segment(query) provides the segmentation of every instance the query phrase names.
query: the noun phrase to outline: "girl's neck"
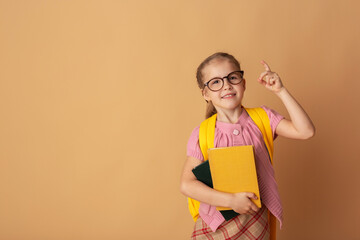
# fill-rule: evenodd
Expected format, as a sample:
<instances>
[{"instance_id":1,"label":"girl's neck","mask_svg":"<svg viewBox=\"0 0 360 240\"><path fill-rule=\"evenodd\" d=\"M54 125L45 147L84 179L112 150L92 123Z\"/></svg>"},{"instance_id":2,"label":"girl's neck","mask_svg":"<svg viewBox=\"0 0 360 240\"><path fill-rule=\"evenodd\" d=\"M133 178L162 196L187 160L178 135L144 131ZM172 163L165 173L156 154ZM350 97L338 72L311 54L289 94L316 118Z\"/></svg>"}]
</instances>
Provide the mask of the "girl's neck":
<instances>
[{"instance_id":1,"label":"girl's neck","mask_svg":"<svg viewBox=\"0 0 360 240\"><path fill-rule=\"evenodd\" d=\"M220 109L222 110L217 110L217 121L228 123L232 123L233 124L237 122L243 110L244 110L242 106L241 106L237 108L232 110L226 110Z\"/></svg>"}]
</instances>

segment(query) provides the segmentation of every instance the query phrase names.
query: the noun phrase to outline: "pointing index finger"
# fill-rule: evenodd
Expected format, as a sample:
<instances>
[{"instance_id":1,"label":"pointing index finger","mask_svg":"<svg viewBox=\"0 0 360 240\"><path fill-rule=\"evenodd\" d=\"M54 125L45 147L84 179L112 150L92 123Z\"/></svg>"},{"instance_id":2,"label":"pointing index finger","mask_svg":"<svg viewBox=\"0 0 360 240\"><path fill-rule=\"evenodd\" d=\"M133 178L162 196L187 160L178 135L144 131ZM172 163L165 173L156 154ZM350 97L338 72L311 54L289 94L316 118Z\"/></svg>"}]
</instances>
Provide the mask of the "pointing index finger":
<instances>
[{"instance_id":1,"label":"pointing index finger","mask_svg":"<svg viewBox=\"0 0 360 240\"><path fill-rule=\"evenodd\" d=\"M271 71L269 66L268 65L264 60L261 60L261 62L264 66L266 70L267 71Z\"/></svg>"}]
</instances>

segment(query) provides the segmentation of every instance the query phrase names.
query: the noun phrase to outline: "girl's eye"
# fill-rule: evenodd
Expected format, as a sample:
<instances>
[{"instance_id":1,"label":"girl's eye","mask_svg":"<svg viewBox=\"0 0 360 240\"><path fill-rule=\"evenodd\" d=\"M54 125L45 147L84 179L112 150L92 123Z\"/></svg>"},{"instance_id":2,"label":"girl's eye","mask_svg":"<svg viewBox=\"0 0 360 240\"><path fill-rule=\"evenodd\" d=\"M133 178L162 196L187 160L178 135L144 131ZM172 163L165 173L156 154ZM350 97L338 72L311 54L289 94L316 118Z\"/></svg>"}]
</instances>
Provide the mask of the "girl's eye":
<instances>
[{"instance_id":1,"label":"girl's eye","mask_svg":"<svg viewBox=\"0 0 360 240\"><path fill-rule=\"evenodd\" d=\"M231 80L235 80L239 78L236 76L231 76L230 78Z\"/></svg>"},{"instance_id":2,"label":"girl's eye","mask_svg":"<svg viewBox=\"0 0 360 240\"><path fill-rule=\"evenodd\" d=\"M216 80L212 81L212 84L218 84L219 82L219 80Z\"/></svg>"}]
</instances>

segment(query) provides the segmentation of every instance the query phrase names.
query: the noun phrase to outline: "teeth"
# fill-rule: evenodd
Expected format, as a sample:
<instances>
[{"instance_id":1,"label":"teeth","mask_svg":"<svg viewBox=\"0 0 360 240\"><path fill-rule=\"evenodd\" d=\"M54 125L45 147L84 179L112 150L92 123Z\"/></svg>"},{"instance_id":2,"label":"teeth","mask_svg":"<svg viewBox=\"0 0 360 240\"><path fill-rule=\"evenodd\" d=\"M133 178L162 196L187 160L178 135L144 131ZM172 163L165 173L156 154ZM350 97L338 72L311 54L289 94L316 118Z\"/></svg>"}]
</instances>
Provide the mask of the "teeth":
<instances>
[{"instance_id":1,"label":"teeth","mask_svg":"<svg viewBox=\"0 0 360 240\"><path fill-rule=\"evenodd\" d=\"M229 94L227 95L223 96L226 97L227 97L235 95L233 94Z\"/></svg>"}]
</instances>

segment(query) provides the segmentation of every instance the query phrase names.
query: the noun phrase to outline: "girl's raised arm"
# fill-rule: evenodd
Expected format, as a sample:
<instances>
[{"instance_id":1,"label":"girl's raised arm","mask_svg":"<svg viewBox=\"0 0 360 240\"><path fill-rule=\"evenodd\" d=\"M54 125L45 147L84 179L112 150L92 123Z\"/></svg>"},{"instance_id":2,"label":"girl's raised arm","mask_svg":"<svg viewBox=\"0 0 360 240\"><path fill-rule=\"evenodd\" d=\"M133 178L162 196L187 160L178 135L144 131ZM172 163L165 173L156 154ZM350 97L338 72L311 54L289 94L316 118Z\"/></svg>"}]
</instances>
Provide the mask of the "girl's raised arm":
<instances>
[{"instance_id":1,"label":"girl's raised arm","mask_svg":"<svg viewBox=\"0 0 360 240\"><path fill-rule=\"evenodd\" d=\"M264 66L266 71L260 74L258 82L264 86L269 90L275 93L281 100L285 106L290 116L291 120L285 119L281 120L278 125L275 131L278 135L294 139L307 139L312 137L315 133L315 127L310 118L305 111L301 106L283 85L281 79L276 73L271 71L269 66L264 61L260 61Z\"/></svg>"}]
</instances>

